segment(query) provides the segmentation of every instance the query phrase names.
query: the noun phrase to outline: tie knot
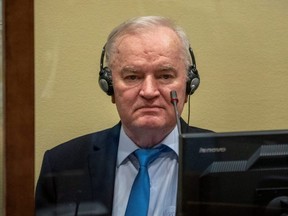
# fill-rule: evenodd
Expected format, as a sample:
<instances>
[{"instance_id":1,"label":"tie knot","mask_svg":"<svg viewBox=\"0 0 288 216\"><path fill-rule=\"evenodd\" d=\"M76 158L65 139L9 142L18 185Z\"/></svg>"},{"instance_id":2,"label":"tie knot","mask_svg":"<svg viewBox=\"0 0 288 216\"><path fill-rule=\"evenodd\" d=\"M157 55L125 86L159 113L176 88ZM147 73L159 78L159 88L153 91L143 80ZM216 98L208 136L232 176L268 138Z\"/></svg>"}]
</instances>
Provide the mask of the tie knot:
<instances>
[{"instance_id":1,"label":"tie knot","mask_svg":"<svg viewBox=\"0 0 288 216\"><path fill-rule=\"evenodd\" d=\"M137 149L134 153L137 158L139 162L140 166L142 166L146 167L156 159L165 148L164 144L163 146L162 144L161 146L157 148L147 149Z\"/></svg>"}]
</instances>

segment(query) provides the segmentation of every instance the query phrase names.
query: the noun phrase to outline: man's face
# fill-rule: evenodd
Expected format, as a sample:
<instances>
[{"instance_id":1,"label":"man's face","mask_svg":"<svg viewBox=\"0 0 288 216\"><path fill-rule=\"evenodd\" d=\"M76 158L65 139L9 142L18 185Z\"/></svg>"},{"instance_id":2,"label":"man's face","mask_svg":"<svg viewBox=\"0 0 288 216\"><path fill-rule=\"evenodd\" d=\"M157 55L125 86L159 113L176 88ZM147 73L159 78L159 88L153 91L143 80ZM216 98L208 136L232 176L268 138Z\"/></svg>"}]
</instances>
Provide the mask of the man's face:
<instances>
[{"instance_id":1,"label":"man's face","mask_svg":"<svg viewBox=\"0 0 288 216\"><path fill-rule=\"evenodd\" d=\"M134 35L124 35L116 41L116 49L111 58L111 66L114 94L111 100L116 103L117 109L121 119L124 129L134 132L144 132L150 130L164 133L173 129L176 124L174 109L171 103L170 94L172 90L176 90L179 100L178 105L179 113L181 113L187 99L186 88L187 73L183 57L180 50L180 41L174 32L167 28L161 27L151 31Z\"/></svg>"}]
</instances>

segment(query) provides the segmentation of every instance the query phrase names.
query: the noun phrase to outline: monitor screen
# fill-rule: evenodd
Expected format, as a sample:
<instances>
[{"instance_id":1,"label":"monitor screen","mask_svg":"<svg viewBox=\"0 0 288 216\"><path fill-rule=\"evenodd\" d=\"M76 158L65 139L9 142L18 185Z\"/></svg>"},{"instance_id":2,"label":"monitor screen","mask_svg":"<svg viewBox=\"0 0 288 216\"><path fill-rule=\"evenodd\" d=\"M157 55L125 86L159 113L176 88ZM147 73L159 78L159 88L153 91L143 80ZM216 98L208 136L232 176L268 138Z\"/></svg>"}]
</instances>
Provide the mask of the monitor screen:
<instances>
[{"instance_id":1,"label":"monitor screen","mask_svg":"<svg viewBox=\"0 0 288 216\"><path fill-rule=\"evenodd\" d=\"M288 130L278 130L276 131L261 131L241 132L219 133L183 134L180 136L179 157L178 213L178 215L195 215L204 216L223 215L232 216L277 215L281 216L288 215Z\"/></svg>"}]
</instances>

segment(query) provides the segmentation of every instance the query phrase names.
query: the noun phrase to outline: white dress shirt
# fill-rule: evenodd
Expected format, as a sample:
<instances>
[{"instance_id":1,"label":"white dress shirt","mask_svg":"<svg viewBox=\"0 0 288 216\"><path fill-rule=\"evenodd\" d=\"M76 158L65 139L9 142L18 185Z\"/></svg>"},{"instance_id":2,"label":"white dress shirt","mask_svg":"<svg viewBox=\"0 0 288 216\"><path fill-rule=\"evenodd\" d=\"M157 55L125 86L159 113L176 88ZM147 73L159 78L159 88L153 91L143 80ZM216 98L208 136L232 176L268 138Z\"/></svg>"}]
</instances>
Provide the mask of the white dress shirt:
<instances>
[{"instance_id":1,"label":"white dress shirt","mask_svg":"<svg viewBox=\"0 0 288 216\"><path fill-rule=\"evenodd\" d=\"M149 165L148 170L150 178L150 200L148 214L150 216L172 216L176 215L176 201L177 193L178 171L178 131L176 126L173 131L158 145L163 144L169 147L170 151L161 153L160 156ZM114 191L113 211L112 216L124 216L130 193L131 188L138 171L139 166L137 158L132 153L139 148L125 133L122 126L120 134L118 153L117 158L116 175Z\"/></svg>"}]
</instances>

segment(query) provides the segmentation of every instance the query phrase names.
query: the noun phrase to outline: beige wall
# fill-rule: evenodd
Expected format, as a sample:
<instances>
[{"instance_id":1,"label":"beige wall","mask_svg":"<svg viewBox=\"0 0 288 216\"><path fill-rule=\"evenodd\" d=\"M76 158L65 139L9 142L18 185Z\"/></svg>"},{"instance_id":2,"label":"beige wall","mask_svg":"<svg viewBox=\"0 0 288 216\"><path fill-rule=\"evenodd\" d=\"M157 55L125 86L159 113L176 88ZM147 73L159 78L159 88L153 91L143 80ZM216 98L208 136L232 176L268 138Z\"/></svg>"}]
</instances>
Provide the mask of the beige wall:
<instances>
[{"instance_id":1,"label":"beige wall","mask_svg":"<svg viewBox=\"0 0 288 216\"><path fill-rule=\"evenodd\" d=\"M119 120L116 110L109 97L102 93L97 83L99 67L99 61L101 49L111 29L122 21L134 16L145 15L160 15L167 16L175 20L187 31L194 50L202 82L199 89L191 99L191 124L217 131L233 131L279 129L288 128L288 103L287 99L288 85L288 63L287 59L288 45L288 0L210 0L206 1L186 0L179 1L173 0L105 0L60 0L39 1L35 0L36 72L36 176L37 178L44 151L71 138L112 126ZM187 109L182 115L187 120Z\"/></svg>"}]
</instances>

